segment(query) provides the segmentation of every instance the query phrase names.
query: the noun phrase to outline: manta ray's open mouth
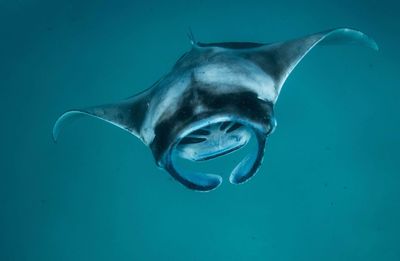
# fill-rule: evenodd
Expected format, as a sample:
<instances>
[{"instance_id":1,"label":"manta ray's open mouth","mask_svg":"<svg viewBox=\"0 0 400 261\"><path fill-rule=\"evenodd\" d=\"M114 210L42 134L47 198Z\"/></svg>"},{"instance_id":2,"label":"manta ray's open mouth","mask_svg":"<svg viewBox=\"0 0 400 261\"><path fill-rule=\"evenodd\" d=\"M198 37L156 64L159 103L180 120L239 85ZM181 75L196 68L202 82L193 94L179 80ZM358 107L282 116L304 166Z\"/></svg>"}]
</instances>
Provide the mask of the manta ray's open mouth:
<instances>
[{"instance_id":1,"label":"manta ray's open mouth","mask_svg":"<svg viewBox=\"0 0 400 261\"><path fill-rule=\"evenodd\" d=\"M239 123L231 121L223 121L223 122L212 124L199 129L192 132L183 138L177 145L176 149L180 157L194 161L202 161L211 159L233 152L247 144L251 137L250 131L243 125Z\"/></svg>"},{"instance_id":2,"label":"manta ray's open mouth","mask_svg":"<svg viewBox=\"0 0 400 261\"><path fill-rule=\"evenodd\" d=\"M247 144L253 136L257 144L256 148L246 151L248 153L232 171L228 180L234 184L238 184L243 183L251 178L257 171L263 159L266 136L265 129L262 131L250 122L244 119L239 120L229 116L216 116L193 123L188 126L177 136L175 144L170 147L163 160L164 166L174 178L188 187L200 191L207 191L217 188L222 182L222 178L220 175L188 170L179 166L177 157L194 162L204 161L216 158L238 150ZM275 127L273 119L268 126L270 131Z\"/></svg>"}]
</instances>

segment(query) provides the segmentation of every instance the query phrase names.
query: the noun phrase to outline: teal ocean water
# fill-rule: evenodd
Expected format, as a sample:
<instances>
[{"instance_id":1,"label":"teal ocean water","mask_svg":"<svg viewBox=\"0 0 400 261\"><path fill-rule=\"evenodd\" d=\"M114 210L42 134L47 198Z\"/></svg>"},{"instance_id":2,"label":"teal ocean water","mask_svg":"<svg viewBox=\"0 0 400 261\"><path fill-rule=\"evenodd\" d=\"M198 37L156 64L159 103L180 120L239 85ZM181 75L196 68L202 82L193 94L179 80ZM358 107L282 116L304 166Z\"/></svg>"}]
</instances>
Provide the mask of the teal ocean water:
<instances>
[{"instance_id":1,"label":"teal ocean water","mask_svg":"<svg viewBox=\"0 0 400 261\"><path fill-rule=\"evenodd\" d=\"M0 260L132 260L145 261L174 260L179 261L200 260L332 260L393 261L400 260L400 181L399 53L400 31L399 4L391 0L317 1L213 1L209 0L187 1L48 1L16 0L0 2L0 116ZM134 94L148 87L169 70L182 53L191 48L186 33L190 26L197 39L203 42L236 41L275 42L341 26L356 28L375 38L381 48L379 52L356 46L331 46L315 48L290 75L275 106L278 128L269 139L263 164L257 175L245 184L236 187L227 182L227 175L240 157L240 152L209 163L209 167L225 174L223 186L209 193L201 193L188 190L155 165L151 151L136 138L117 128L94 119L81 120L63 131L57 144L53 143L51 133L55 120L64 110L116 101Z\"/></svg>"}]
</instances>

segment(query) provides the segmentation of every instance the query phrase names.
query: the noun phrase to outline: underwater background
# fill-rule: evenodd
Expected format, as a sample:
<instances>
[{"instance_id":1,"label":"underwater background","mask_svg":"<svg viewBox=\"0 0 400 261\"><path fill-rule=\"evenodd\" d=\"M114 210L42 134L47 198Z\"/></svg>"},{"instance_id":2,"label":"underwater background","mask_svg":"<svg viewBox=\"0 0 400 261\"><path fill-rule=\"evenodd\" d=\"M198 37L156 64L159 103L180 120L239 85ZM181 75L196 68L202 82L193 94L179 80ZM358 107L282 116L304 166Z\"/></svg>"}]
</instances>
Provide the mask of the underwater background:
<instances>
[{"instance_id":1,"label":"underwater background","mask_svg":"<svg viewBox=\"0 0 400 261\"><path fill-rule=\"evenodd\" d=\"M98 1L2 0L0 6L0 260L237 260L400 260L400 110L399 50L400 34L400 5L395 1L360 0L346 1L213 1L209 0L187 1ZM275 108L278 127L269 139L263 164L257 175L246 184L235 186L227 182L227 175L240 157L237 153L209 163L216 173L225 173L223 186L209 193L194 192L173 181L167 173L157 168L149 149L133 136L101 121L88 118L64 129L57 143L52 142L51 131L55 120L65 110L116 101L134 94L148 87L169 70L182 53L190 49L187 33L189 26L198 40L204 42L235 41L275 42L342 26L359 29L375 39L380 47L379 53L363 47L345 45L318 47L311 51L292 73L283 88Z\"/></svg>"}]
</instances>

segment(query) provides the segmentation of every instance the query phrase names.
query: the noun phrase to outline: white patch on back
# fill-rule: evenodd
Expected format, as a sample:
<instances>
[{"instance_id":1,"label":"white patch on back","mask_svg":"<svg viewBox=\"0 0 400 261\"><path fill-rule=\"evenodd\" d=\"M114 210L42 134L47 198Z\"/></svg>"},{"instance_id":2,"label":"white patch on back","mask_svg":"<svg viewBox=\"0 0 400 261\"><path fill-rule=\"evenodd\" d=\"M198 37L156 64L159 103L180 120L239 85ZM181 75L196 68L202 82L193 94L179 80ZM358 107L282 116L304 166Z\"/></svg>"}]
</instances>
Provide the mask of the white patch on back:
<instances>
[{"instance_id":1,"label":"white patch on back","mask_svg":"<svg viewBox=\"0 0 400 261\"><path fill-rule=\"evenodd\" d=\"M257 94L260 100L274 101L277 94L274 85L274 80L255 64L244 59L237 58L234 62L228 63L218 63L207 64L194 69L194 76L196 80L208 84L217 85L212 90L213 92L220 93L227 93L234 92L231 87L240 86Z\"/></svg>"}]
</instances>

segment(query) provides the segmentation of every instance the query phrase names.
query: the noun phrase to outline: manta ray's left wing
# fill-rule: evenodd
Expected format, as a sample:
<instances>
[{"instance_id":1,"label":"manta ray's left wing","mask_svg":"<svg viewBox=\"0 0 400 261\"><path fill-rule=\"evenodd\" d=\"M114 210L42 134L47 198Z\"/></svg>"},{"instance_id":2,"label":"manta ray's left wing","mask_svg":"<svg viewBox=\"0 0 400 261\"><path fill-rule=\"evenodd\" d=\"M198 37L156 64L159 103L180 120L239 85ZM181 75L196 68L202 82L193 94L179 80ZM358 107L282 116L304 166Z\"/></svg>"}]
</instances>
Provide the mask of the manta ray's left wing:
<instances>
[{"instance_id":1,"label":"manta ray's left wing","mask_svg":"<svg viewBox=\"0 0 400 261\"><path fill-rule=\"evenodd\" d=\"M332 44L357 44L366 46L376 50L378 50L378 46L374 40L363 33L354 29L344 28L338 28L310 35L296 39L278 43L264 45L260 47L249 49L243 54L249 59L256 63L261 68L274 79L275 83L276 96L274 101L275 103L283 84L289 75L296 66L310 50L317 45L321 44L325 45Z\"/></svg>"}]
</instances>

